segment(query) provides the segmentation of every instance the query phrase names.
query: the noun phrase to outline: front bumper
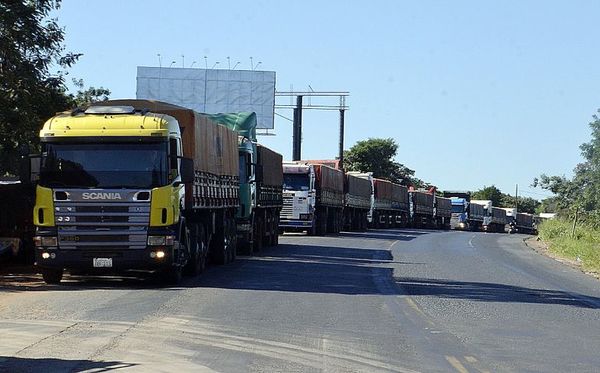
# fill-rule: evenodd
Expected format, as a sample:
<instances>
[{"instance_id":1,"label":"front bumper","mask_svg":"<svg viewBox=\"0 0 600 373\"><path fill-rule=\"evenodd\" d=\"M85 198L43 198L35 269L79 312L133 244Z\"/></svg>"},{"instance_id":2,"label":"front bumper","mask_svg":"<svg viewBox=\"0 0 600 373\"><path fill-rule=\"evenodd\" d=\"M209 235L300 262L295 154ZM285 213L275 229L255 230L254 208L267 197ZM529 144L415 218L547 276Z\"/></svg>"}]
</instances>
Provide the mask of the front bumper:
<instances>
[{"instance_id":1,"label":"front bumper","mask_svg":"<svg viewBox=\"0 0 600 373\"><path fill-rule=\"evenodd\" d=\"M154 271L168 268L173 265L173 246L168 247L147 247L144 249L114 249L102 251L98 250L62 250L58 248L48 248L38 247L35 251L36 266L43 268L81 270L90 270L102 272L118 272L130 270L145 270ZM94 258L108 258L112 259L112 266L98 268L94 267ZM165 256L159 259L151 256L152 251L155 253L160 250L164 252ZM42 253L47 253L51 256L47 258L42 257Z\"/></svg>"},{"instance_id":2,"label":"front bumper","mask_svg":"<svg viewBox=\"0 0 600 373\"><path fill-rule=\"evenodd\" d=\"M298 220L280 220L279 225L279 227L286 228L310 228L314 225L312 221Z\"/></svg>"}]
</instances>

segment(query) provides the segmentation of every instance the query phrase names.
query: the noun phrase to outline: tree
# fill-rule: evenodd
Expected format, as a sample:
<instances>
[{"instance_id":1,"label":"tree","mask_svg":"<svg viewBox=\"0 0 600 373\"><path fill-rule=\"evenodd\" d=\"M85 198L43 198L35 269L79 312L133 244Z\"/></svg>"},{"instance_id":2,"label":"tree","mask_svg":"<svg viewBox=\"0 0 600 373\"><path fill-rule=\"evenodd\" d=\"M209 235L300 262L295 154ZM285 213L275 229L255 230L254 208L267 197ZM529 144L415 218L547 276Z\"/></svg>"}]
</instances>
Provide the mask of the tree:
<instances>
[{"instance_id":1,"label":"tree","mask_svg":"<svg viewBox=\"0 0 600 373\"><path fill-rule=\"evenodd\" d=\"M473 192L471 198L475 200L491 200L493 206L500 206L502 198L502 192L496 187L493 185L489 187L485 186L481 189L477 191Z\"/></svg>"},{"instance_id":2,"label":"tree","mask_svg":"<svg viewBox=\"0 0 600 373\"><path fill-rule=\"evenodd\" d=\"M80 107L85 107L95 102L103 101L107 101L111 93L108 89L102 87L96 88L92 86L86 89L84 84L83 79L73 79L72 81L74 85L78 88L76 95L72 97L75 106Z\"/></svg>"},{"instance_id":3,"label":"tree","mask_svg":"<svg viewBox=\"0 0 600 373\"><path fill-rule=\"evenodd\" d=\"M584 161L575 167L573 178L568 179L564 176L550 176L543 174L538 178L534 179L533 185L542 187L556 194L556 204L558 208L558 213L573 219L572 235L574 236L577 223L581 218L588 224L595 226L600 226L600 117L593 115L593 121L588 124L591 130L591 140L580 147Z\"/></svg>"},{"instance_id":4,"label":"tree","mask_svg":"<svg viewBox=\"0 0 600 373\"><path fill-rule=\"evenodd\" d=\"M498 188L493 185L489 187L485 186L472 194L472 199L488 200L492 200L492 205L497 207L510 208L515 207L515 198L509 194L502 193ZM526 197L518 196L517 200L518 204L518 212L535 213L536 209L540 204L540 202L530 197Z\"/></svg>"},{"instance_id":5,"label":"tree","mask_svg":"<svg viewBox=\"0 0 600 373\"><path fill-rule=\"evenodd\" d=\"M392 138L370 138L366 140L359 141L344 153L344 166L348 171L373 172L373 177L385 179L393 182L405 185L412 185L418 187L422 187L426 185L422 180L414 177L415 171L393 160L397 153L398 146Z\"/></svg>"},{"instance_id":6,"label":"tree","mask_svg":"<svg viewBox=\"0 0 600 373\"><path fill-rule=\"evenodd\" d=\"M65 70L52 73L50 69L55 67L66 69L73 65L81 55L72 53L65 53L62 44L64 40L64 33L55 20L48 18L50 12L59 8L61 0L39 0L35 1L4 1L0 3L0 29L2 33L0 40L0 171L15 173L17 166L17 149L20 144L38 144L37 134L43 121L58 111L64 110L72 106L72 101L66 93L64 82Z\"/></svg>"}]
</instances>

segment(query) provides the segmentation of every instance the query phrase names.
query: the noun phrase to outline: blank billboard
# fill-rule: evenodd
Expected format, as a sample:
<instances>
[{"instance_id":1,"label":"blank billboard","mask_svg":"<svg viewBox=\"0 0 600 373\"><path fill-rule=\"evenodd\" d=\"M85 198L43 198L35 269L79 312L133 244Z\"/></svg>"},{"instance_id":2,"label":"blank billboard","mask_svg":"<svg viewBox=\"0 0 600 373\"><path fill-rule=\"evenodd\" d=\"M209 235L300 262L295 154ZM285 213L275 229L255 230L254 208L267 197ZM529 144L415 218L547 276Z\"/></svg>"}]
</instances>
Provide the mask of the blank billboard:
<instances>
[{"instance_id":1,"label":"blank billboard","mask_svg":"<svg viewBox=\"0 0 600 373\"><path fill-rule=\"evenodd\" d=\"M205 113L256 112L259 129L272 129L274 125L275 83L275 72L238 70L146 67L138 66L137 71L137 84L136 95L138 99L147 99L163 101L192 109L196 111Z\"/></svg>"}]
</instances>

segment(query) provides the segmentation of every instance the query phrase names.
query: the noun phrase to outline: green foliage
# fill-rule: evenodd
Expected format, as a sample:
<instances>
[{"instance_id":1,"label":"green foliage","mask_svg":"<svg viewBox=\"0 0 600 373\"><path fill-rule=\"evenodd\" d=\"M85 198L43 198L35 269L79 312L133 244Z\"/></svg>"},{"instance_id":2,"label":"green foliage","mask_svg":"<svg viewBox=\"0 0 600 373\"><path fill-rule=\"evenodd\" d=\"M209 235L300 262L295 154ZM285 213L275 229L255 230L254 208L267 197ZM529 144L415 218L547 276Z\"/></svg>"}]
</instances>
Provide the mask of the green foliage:
<instances>
[{"instance_id":1,"label":"green foliage","mask_svg":"<svg viewBox=\"0 0 600 373\"><path fill-rule=\"evenodd\" d=\"M597 248L600 243L600 229L592 227L586 224L582 225L578 228L574 237L571 236L572 228L572 222L562 219L552 219L544 222L538 227L539 237L548 245L551 252L561 257L570 259L582 264L583 269L600 273L600 250Z\"/></svg>"},{"instance_id":2,"label":"green foliage","mask_svg":"<svg viewBox=\"0 0 600 373\"><path fill-rule=\"evenodd\" d=\"M102 87L96 88L92 86L86 89L84 84L83 79L73 79L73 84L78 88L77 92L75 96L71 96L74 102L74 105L78 107L85 107L95 102L103 101L107 101L111 93L108 89Z\"/></svg>"},{"instance_id":3,"label":"green foliage","mask_svg":"<svg viewBox=\"0 0 600 373\"><path fill-rule=\"evenodd\" d=\"M515 207L515 200L514 196L503 193L496 187L493 185L488 187L486 186L479 190L472 193L472 199L479 200L491 200L493 206L509 208ZM536 213L536 208L540 205L540 202L530 197L526 197L518 196L517 203L518 201L518 212Z\"/></svg>"},{"instance_id":4,"label":"green foliage","mask_svg":"<svg viewBox=\"0 0 600 373\"><path fill-rule=\"evenodd\" d=\"M348 150L344 152L344 166L348 171L373 172L374 177L388 180L405 185L412 185L418 187L425 187L427 184L414 176L415 171L410 169L404 165L394 161L398 148L396 142L391 138L384 139L380 138L370 138L367 140L359 141Z\"/></svg>"},{"instance_id":5,"label":"green foliage","mask_svg":"<svg viewBox=\"0 0 600 373\"><path fill-rule=\"evenodd\" d=\"M43 121L56 113L70 107L73 102L65 92L64 79L65 71L51 72L50 68L66 69L73 65L81 55L65 52L62 44L64 40L64 33L55 20L47 18L51 11L59 8L60 0L38 0L36 1L4 1L0 3L0 28L1 32L0 47L0 171L15 173L17 166L17 149L20 144L37 144L37 134Z\"/></svg>"},{"instance_id":6,"label":"green foliage","mask_svg":"<svg viewBox=\"0 0 600 373\"><path fill-rule=\"evenodd\" d=\"M502 198L502 192L496 187L493 185L489 187L485 186L481 189L477 191L473 192L471 198L475 200L491 200L493 206L500 206L500 202Z\"/></svg>"},{"instance_id":7,"label":"green foliage","mask_svg":"<svg viewBox=\"0 0 600 373\"><path fill-rule=\"evenodd\" d=\"M551 191L557 195L556 199L552 201L557 206L559 214L565 217L569 217L574 219L579 218L585 223L596 226L599 224L597 219L600 214L600 119L597 115L593 115L593 121L588 124L591 130L591 140L585 143L580 146L582 156L584 157L584 162L577 165L574 170L574 175L572 179L568 179L564 176L550 176L543 174L538 178L534 179L533 185L538 186Z\"/></svg>"},{"instance_id":8,"label":"green foliage","mask_svg":"<svg viewBox=\"0 0 600 373\"><path fill-rule=\"evenodd\" d=\"M561 201L560 197L555 196L553 197L549 197L541 201L540 205L536 208L535 213L539 214L540 213L555 213L559 211L559 205Z\"/></svg>"}]
</instances>

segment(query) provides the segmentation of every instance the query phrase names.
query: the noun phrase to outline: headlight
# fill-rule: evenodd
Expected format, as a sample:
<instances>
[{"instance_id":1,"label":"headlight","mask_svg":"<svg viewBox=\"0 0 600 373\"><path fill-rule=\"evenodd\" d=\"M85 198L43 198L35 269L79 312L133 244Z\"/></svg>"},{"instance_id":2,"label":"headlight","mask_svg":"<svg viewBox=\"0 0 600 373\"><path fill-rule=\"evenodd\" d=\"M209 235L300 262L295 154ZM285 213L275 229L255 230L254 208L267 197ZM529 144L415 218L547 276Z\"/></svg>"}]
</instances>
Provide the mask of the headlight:
<instances>
[{"instance_id":1,"label":"headlight","mask_svg":"<svg viewBox=\"0 0 600 373\"><path fill-rule=\"evenodd\" d=\"M173 245L176 236L170 235L166 236L148 236L148 240L147 242L149 246L163 246L167 245L168 246Z\"/></svg>"},{"instance_id":2,"label":"headlight","mask_svg":"<svg viewBox=\"0 0 600 373\"><path fill-rule=\"evenodd\" d=\"M58 246L58 241L57 237L49 236L35 236L34 239L34 245L37 247Z\"/></svg>"}]
</instances>

